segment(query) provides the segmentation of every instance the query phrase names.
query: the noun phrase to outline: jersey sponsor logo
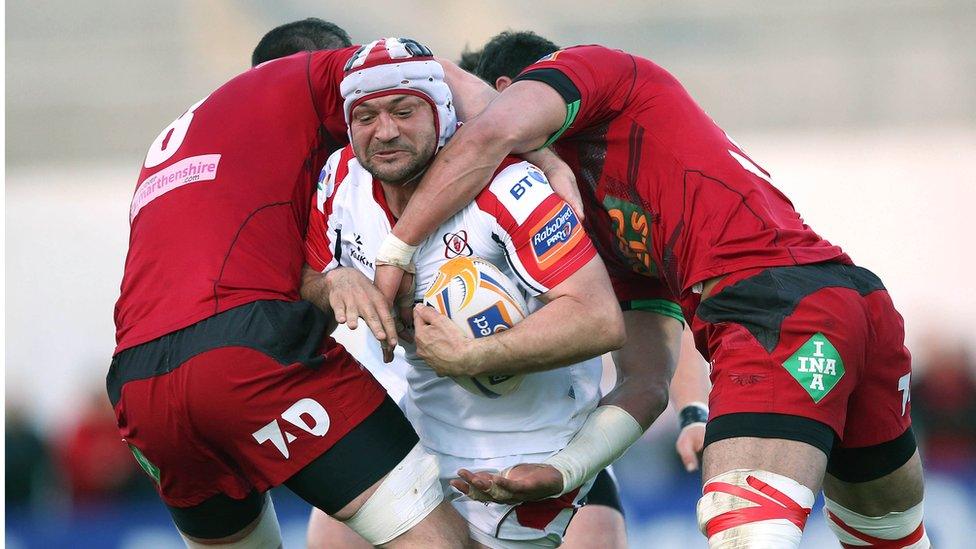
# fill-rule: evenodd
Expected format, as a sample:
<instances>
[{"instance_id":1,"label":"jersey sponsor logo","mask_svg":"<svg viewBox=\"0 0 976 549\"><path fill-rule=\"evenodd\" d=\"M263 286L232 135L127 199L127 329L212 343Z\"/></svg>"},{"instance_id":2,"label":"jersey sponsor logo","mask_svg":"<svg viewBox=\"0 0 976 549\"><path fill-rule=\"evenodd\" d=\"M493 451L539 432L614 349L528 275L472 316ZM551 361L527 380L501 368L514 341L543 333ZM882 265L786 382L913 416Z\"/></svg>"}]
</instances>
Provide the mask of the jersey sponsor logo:
<instances>
[{"instance_id":1,"label":"jersey sponsor logo","mask_svg":"<svg viewBox=\"0 0 976 549\"><path fill-rule=\"evenodd\" d=\"M293 404L281 414L280 419L294 427L311 435L318 437L325 436L330 426L330 418L327 412L321 404L312 398L303 398ZM287 460L290 456L289 445L299 438L287 429L281 427L277 418L276 418L251 435L260 446L269 441L282 455Z\"/></svg>"},{"instance_id":2,"label":"jersey sponsor logo","mask_svg":"<svg viewBox=\"0 0 976 549\"><path fill-rule=\"evenodd\" d=\"M362 240L362 236L357 233L353 233L353 239L349 247L349 256L368 268L372 270L375 267L373 263L362 249L364 245Z\"/></svg>"},{"instance_id":3,"label":"jersey sponsor logo","mask_svg":"<svg viewBox=\"0 0 976 549\"><path fill-rule=\"evenodd\" d=\"M473 255L473 251L467 241L467 234L466 230L461 230L456 232L446 233L441 237L445 245L444 258L449 259L461 256L468 257Z\"/></svg>"},{"instance_id":4,"label":"jersey sponsor logo","mask_svg":"<svg viewBox=\"0 0 976 549\"><path fill-rule=\"evenodd\" d=\"M548 185L548 181L544 177L540 177L541 173L536 170L530 170L528 175L522 178L510 188L509 193L517 200L521 200L526 193L536 185Z\"/></svg>"},{"instance_id":5,"label":"jersey sponsor logo","mask_svg":"<svg viewBox=\"0 0 976 549\"><path fill-rule=\"evenodd\" d=\"M532 249L538 265L545 270L565 256L582 237L582 232L579 221L571 207L565 203L560 203L545 216L544 220L533 229L531 240Z\"/></svg>"},{"instance_id":6,"label":"jersey sponsor logo","mask_svg":"<svg viewBox=\"0 0 976 549\"><path fill-rule=\"evenodd\" d=\"M501 302L498 302L482 312L468 318L467 322L472 332L476 338L492 335L497 332L509 329L514 324L512 320Z\"/></svg>"},{"instance_id":7,"label":"jersey sponsor logo","mask_svg":"<svg viewBox=\"0 0 976 549\"><path fill-rule=\"evenodd\" d=\"M793 355L783 362L784 367L810 396L815 403L819 403L838 383L845 373L843 361L838 351L824 334L818 332L809 338Z\"/></svg>"},{"instance_id":8,"label":"jersey sponsor logo","mask_svg":"<svg viewBox=\"0 0 976 549\"><path fill-rule=\"evenodd\" d=\"M907 406L910 401L910 389L911 371L903 376L900 377L898 381L898 391L902 393L902 415L904 416L907 411Z\"/></svg>"},{"instance_id":9,"label":"jersey sponsor logo","mask_svg":"<svg viewBox=\"0 0 976 549\"><path fill-rule=\"evenodd\" d=\"M608 213L617 244L618 255L628 265L632 271L645 276L656 276L656 269L650 254L651 247L650 216L647 211L630 202L608 195L603 199L604 207Z\"/></svg>"},{"instance_id":10,"label":"jersey sponsor logo","mask_svg":"<svg viewBox=\"0 0 976 549\"><path fill-rule=\"evenodd\" d=\"M492 184L491 189L503 206L512 216L517 224L523 224L537 207L552 194L552 190L542 172L533 167L529 168L526 163L511 166L502 171ZM513 182L514 177L520 177L519 179Z\"/></svg>"},{"instance_id":11,"label":"jersey sponsor logo","mask_svg":"<svg viewBox=\"0 0 976 549\"><path fill-rule=\"evenodd\" d=\"M215 180L221 154L209 154L190 157L175 163L147 178L137 187L130 206L130 224L142 208L157 198L171 191L191 183Z\"/></svg>"}]
</instances>

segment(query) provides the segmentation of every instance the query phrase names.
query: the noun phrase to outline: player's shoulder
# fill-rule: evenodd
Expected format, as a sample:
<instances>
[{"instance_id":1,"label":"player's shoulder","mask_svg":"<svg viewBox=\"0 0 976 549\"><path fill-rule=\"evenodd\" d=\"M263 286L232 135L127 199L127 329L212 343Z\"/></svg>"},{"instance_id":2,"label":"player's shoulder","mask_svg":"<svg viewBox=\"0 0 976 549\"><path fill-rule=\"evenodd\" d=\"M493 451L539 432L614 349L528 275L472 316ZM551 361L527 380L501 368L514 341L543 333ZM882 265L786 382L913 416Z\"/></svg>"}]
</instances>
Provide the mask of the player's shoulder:
<instances>
[{"instance_id":1,"label":"player's shoulder","mask_svg":"<svg viewBox=\"0 0 976 549\"><path fill-rule=\"evenodd\" d=\"M349 59L359 51L362 46L358 45L354 45L337 49L319 50L304 52L307 57L307 62L312 64L331 63L339 64L343 67Z\"/></svg>"},{"instance_id":2,"label":"player's shoulder","mask_svg":"<svg viewBox=\"0 0 976 549\"><path fill-rule=\"evenodd\" d=\"M503 210L514 217L517 223L521 223L544 201L553 193L545 174L536 166L517 157L509 156L502 162L490 183L477 199L478 206L489 211Z\"/></svg>"},{"instance_id":3,"label":"player's shoulder","mask_svg":"<svg viewBox=\"0 0 976 549\"><path fill-rule=\"evenodd\" d=\"M526 70L536 66L543 67L547 65L571 65L575 63L585 63L589 64L600 63L622 57L629 57L629 54L623 51L596 44L588 44L567 47L554 52L542 57Z\"/></svg>"},{"instance_id":4,"label":"player's shoulder","mask_svg":"<svg viewBox=\"0 0 976 549\"><path fill-rule=\"evenodd\" d=\"M349 178L350 170L360 169L357 162L352 162L356 159L351 145L348 145L331 153L320 173L318 181L317 191L321 198L326 199L332 197L335 193L338 187Z\"/></svg>"}]
</instances>

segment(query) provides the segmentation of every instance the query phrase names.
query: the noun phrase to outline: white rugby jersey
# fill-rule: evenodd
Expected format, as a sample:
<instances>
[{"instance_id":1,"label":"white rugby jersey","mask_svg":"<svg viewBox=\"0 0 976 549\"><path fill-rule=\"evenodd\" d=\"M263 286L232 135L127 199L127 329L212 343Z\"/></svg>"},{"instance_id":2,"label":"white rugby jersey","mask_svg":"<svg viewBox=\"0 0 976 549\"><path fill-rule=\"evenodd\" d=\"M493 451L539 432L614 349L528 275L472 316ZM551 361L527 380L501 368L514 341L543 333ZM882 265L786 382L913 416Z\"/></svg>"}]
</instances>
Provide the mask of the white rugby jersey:
<instances>
[{"instance_id":1,"label":"white rugby jersey","mask_svg":"<svg viewBox=\"0 0 976 549\"><path fill-rule=\"evenodd\" d=\"M556 286L594 257L595 250L571 208L553 192L542 172L529 163L513 158L504 162L489 187L420 245L414 256L417 271L415 301L421 301L441 264L456 256L478 256L492 263L523 288L531 312L542 305L535 297ZM564 368L527 375L517 391L494 399L472 394L447 377L439 377L406 345L408 391L404 409L425 445L437 452L468 458L483 458L561 450L597 404L602 367L600 357ZM333 154L323 168L306 238L306 259L311 267L324 273L340 266L355 267L372 280L376 252L395 221L386 204L382 187L357 161L350 146Z\"/></svg>"}]
</instances>

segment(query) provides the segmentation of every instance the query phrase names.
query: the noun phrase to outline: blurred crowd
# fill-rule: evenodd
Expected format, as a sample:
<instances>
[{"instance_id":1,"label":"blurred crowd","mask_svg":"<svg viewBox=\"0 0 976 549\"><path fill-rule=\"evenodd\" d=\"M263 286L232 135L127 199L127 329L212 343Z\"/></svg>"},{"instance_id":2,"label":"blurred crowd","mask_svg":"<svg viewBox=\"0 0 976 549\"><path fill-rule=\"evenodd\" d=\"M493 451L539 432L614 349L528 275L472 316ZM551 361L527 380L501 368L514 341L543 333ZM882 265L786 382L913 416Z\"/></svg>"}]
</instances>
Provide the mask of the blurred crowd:
<instances>
[{"instance_id":1,"label":"blurred crowd","mask_svg":"<svg viewBox=\"0 0 976 549\"><path fill-rule=\"evenodd\" d=\"M5 423L6 467L6 502L9 507L27 510L73 510L154 497L153 484L142 472L125 444L120 440L113 412L104 394L96 393L85 399L77 414L55 428L42 431L25 410L7 405ZM928 337L917 351L911 393L914 426L927 469L970 477L976 475L976 361L972 352L961 342L950 343L936 337ZM682 474L683 470L672 446L676 429L674 417L661 418L648 434L616 467L625 492L628 486L652 489L655 484L666 484L670 476Z\"/></svg>"}]
</instances>

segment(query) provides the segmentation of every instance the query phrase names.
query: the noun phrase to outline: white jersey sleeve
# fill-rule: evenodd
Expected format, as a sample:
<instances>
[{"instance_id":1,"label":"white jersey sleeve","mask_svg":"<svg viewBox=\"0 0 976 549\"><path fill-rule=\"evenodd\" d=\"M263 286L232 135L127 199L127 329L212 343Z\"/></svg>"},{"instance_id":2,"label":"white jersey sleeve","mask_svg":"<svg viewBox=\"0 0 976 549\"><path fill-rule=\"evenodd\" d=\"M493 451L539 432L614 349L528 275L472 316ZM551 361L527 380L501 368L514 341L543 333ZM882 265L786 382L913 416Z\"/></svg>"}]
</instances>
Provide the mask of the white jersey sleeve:
<instances>
[{"instance_id":1,"label":"white jersey sleeve","mask_svg":"<svg viewBox=\"0 0 976 549\"><path fill-rule=\"evenodd\" d=\"M504 246L506 258L520 284L532 295L544 294L570 276L595 256L596 251L572 208L553 191L543 173L532 164L523 161L511 163L498 172L490 185L476 199L477 207L495 220L493 231L499 244Z\"/></svg>"}]
</instances>

